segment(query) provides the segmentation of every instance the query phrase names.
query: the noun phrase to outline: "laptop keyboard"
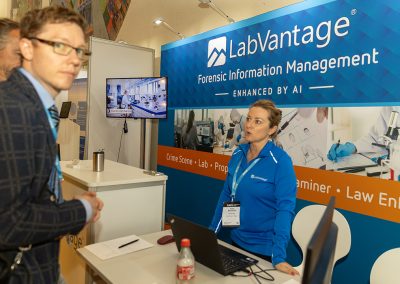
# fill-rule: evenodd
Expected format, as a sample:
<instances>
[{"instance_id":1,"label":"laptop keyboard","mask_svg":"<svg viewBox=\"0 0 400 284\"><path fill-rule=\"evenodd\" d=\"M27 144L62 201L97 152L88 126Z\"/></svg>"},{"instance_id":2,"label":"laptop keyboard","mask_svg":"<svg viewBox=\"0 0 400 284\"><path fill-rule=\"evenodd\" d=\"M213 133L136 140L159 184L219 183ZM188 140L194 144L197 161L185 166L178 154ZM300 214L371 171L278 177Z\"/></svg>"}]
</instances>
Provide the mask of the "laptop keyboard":
<instances>
[{"instance_id":1,"label":"laptop keyboard","mask_svg":"<svg viewBox=\"0 0 400 284\"><path fill-rule=\"evenodd\" d=\"M219 245L220 252L225 272L228 274L232 273L241 269L249 266L256 262L257 262L255 259L253 263L252 261L246 260L246 256L243 255L230 249L225 247L226 246Z\"/></svg>"}]
</instances>

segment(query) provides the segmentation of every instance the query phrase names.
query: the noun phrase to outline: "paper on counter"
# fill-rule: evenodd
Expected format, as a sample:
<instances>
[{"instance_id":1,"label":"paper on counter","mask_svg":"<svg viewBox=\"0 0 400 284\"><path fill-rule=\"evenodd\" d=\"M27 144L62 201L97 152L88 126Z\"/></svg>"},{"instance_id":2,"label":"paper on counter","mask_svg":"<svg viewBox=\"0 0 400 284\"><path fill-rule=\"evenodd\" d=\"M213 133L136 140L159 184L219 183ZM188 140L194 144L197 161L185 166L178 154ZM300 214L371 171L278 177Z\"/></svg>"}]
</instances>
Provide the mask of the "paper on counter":
<instances>
[{"instance_id":1,"label":"paper on counter","mask_svg":"<svg viewBox=\"0 0 400 284\"><path fill-rule=\"evenodd\" d=\"M283 283L281 284L300 284L300 282L298 282L298 281L294 279L289 279L291 280L286 281Z\"/></svg>"},{"instance_id":2,"label":"paper on counter","mask_svg":"<svg viewBox=\"0 0 400 284\"><path fill-rule=\"evenodd\" d=\"M131 235L129 236L123 237L107 241L92 244L85 246L85 248L102 260L110 259L111 258L122 255L149 248L154 245L140 238L135 235ZM126 246L122 248L117 248L120 246L136 239L140 239L138 241L132 244Z\"/></svg>"}]
</instances>

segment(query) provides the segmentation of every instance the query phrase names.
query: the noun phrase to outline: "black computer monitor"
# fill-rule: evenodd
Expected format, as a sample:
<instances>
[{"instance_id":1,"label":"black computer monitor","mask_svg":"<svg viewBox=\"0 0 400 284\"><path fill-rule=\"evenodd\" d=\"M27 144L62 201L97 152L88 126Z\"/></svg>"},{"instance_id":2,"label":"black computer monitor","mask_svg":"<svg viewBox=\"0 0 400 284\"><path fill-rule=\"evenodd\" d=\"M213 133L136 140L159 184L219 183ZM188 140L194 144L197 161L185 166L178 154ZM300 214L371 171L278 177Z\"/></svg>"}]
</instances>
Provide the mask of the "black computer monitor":
<instances>
[{"instance_id":1,"label":"black computer monitor","mask_svg":"<svg viewBox=\"0 0 400 284\"><path fill-rule=\"evenodd\" d=\"M63 102L61 108L60 115L59 113L59 118L68 118L72 102L70 101L65 101L67 102Z\"/></svg>"},{"instance_id":2,"label":"black computer monitor","mask_svg":"<svg viewBox=\"0 0 400 284\"><path fill-rule=\"evenodd\" d=\"M316 229L315 230L307 247L305 263L302 280L302 284L330 284L333 268L333 263L336 245L338 230L338 226L332 222L335 202L335 197L332 196L326 208Z\"/></svg>"}]
</instances>

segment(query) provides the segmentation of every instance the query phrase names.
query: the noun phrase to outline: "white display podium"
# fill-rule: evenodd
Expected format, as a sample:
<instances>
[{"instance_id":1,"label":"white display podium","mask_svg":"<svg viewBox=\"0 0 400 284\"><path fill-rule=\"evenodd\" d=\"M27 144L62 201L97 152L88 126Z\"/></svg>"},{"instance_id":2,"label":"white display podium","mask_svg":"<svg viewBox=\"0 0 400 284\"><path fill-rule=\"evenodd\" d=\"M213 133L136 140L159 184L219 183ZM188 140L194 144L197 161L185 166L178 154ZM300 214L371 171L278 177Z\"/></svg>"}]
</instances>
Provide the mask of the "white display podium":
<instances>
[{"instance_id":1,"label":"white display podium","mask_svg":"<svg viewBox=\"0 0 400 284\"><path fill-rule=\"evenodd\" d=\"M80 126L74 122L68 119L60 119L58 135L57 143L60 145L60 160L66 161L67 160L79 159L80 139Z\"/></svg>"},{"instance_id":2,"label":"white display podium","mask_svg":"<svg viewBox=\"0 0 400 284\"><path fill-rule=\"evenodd\" d=\"M65 200L72 199L74 195L87 191L97 192L97 196L103 200L104 204L100 220L94 224L89 225L76 236L68 236L62 239L61 244L60 261L62 274L68 283L85 283L86 274L84 263L75 250L88 244L112 239L132 234L141 235L161 231L164 226L166 175L154 176L146 174L141 169L111 161L106 159L103 172L93 172L92 160L85 160L79 162L78 167L71 168L71 161L62 161L61 165L64 178L62 185Z\"/></svg>"}]
</instances>

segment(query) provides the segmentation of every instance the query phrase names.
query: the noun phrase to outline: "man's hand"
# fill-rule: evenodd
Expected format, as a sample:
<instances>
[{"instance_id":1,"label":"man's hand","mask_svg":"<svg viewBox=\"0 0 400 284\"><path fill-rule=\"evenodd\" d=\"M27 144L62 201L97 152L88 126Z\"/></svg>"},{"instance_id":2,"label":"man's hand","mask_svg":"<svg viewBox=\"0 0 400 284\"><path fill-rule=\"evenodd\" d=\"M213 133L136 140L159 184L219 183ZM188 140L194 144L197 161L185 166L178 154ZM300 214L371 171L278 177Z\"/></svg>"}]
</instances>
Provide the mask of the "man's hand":
<instances>
[{"instance_id":1,"label":"man's hand","mask_svg":"<svg viewBox=\"0 0 400 284\"><path fill-rule=\"evenodd\" d=\"M77 199L84 199L90 203L93 212L91 217L89 220L89 222L95 222L100 219L101 211L103 208L104 204L102 200L96 197L96 192L85 192L85 193L75 197Z\"/></svg>"}]
</instances>

